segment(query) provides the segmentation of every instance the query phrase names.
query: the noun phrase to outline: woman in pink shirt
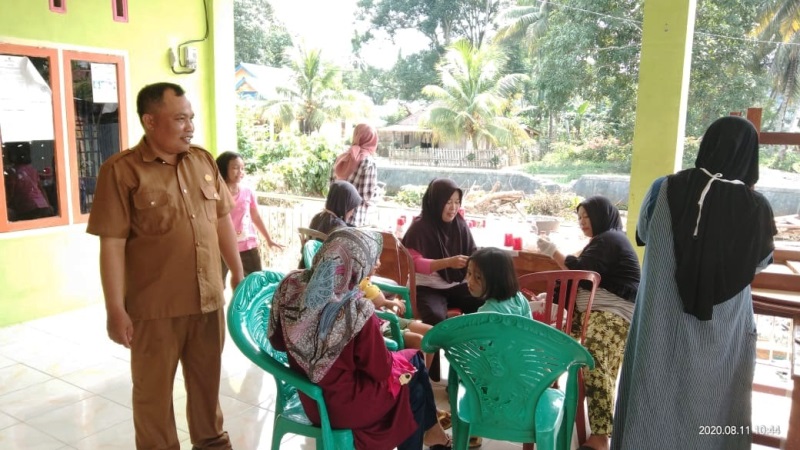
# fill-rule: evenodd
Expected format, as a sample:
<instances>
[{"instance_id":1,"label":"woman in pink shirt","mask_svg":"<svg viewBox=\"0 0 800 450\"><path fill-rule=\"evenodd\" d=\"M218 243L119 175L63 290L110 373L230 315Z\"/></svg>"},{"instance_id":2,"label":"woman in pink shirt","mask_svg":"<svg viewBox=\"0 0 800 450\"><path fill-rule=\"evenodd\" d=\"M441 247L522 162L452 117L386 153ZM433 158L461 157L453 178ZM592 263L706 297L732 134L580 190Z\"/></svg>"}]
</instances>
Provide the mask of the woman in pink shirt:
<instances>
[{"instance_id":1,"label":"woman in pink shirt","mask_svg":"<svg viewBox=\"0 0 800 450\"><path fill-rule=\"evenodd\" d=\"M258 243L256 229L263 235L269 248L283 249L284 246L272 240L259 213L255 194L252 190L241 184L244 174L244 163L239 154L232 152L225 152L217 157L216 163L225 181L234 201L234 207L230 212L236 233L238 247L242 261L245 276L253 272L262 271L261 259L258 249ZM227 276L228 269L223 262L223 279Z\"/></svg>"}]
</instances>

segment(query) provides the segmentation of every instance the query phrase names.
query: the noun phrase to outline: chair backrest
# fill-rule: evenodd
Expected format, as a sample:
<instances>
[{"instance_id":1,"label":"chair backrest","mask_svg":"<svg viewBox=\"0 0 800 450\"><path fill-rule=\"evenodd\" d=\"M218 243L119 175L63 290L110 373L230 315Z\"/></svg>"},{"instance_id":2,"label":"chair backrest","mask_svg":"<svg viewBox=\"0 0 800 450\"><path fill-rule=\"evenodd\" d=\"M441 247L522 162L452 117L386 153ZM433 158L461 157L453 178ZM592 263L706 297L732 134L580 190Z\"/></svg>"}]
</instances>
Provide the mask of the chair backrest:
<instances>
[{"instance_id":1,"label":"chair backrest","mask_svg":"<svg viewBox=\"0 0 800 450\"><path fill-rule=\"evenodd\" d=\"M536 407L541 395L565 372L569 372L564 405L564 426L572 429L577 403L577 380L579 368L583 365L593 367L593 360L588 351L569 336L551 327L524 317L495 313L479 313L455 317L437 324L423 337L422 350L431 353L442 349L450 364L449 391L452 411L457 411L459 419L469 422L473 435L518 442L534 442L536 434ZM456 394L459 381L463 389L463 397L458 399Z\"/></svg>"},{"instance_id":2,"label":"chair backrest","mask_svg":"<svg viewBox=\"0 0 800 450\"><path fill-rule=\"evenodd\" d=\"M304 245L307 241L312 240L316 240L323 241L327 239L327 234L310 228L302 227L298 227L298 232L300 239L301 245Z\"/></svg>"},{"instance_id":3,"label":"chair backrest","mask_svg":"<svg viewBox=\"0 0 800 450\"><path fill-rule=\"evenodd\" d=\"M305 375L296 372L289 367L287 354L272 347L267 336L267 329L272 306L272 298L280 282L286 276L281 272L267 270L249 274L239 285L228 308L227 321L228 330L233 341L246 357L274 377L277 390L275 409L276 416L297 403L296 395L298 390L317 402L321 424L319 428L323 443L318 443L318 448L335 449L337 441L331 426L322 390L319 386L310 381Z\"/></svg>"},{"instance_id":4,"label":"chair backrest","mask_svg":"<svg viewBox=\"0 0 800 450\"><path fill-rule=\"evenodd\" d=\"M377 276L391 280L398 285L408 289L408 301L406 317L411 318L411 317L418 318L416 306L416 274L412 257L409 252L393 234L388 232L381 232L383 239L383 247L380 257L381 266L376 273ZM380 283L376 283L383 289Z\"/></svg>"},{"instance_id":5,"label":"chair backrest","mask_svg":"<svg viewBox=\"0 0 800 450\"><path fill-rule=\"evenodd\" d=\"M288 368L288 358L286 353L274 349L269 342L267 335L267 327L272 305L272 296L285 274L273 271L254 272L244 279L237 288L228 309L227 320L228 328L232 339L245 356L270 374L275 378L278 394L277 404L283 404L294 395L295 391L294 385L312 382Z\"/></svg>"},{"instance_id":6,"label":"chair backrest","mask_svg":"<svg viewBox=\"0 0 800 450\"><path fill-rule=\"evenodd\" d=\"M519 277L518 280L520 289L529 299L532 294L546 293L544 318L545 322L567 333L571 333L573 315L578 288L583 287L589 291L589 297L586 311L590 312L593 300L600 281L600 275L594 271L571 270L556 270L531 273ZM580 343L584 341L589 314L585 314L581 330Z\"/></svg>"},{"instance_id":7,"label":"chair backrest","mask_svg":"<svg viewBox=\"0 0 800 450\"><path fill-rule=\"evenodd\" d=\"M529 273L533 273L543 271L562 270L566 270L565 266L559 263L549 256L537 252L519 251L516 256L513 257L513 262L516 274L518 277Z\"/></svg>"},{"instance_id":8,"label":"chair backrest","mask_svg":"<svg viewBox=\"0 0 800 450\"><path fill-rule=\"evenodd\" d=\"M302 251L303 264L307 268L311 268L314 257L319 250L322 246L323 242L313 239L307 241L303 244Z\"/></svg>"}]
</instances>

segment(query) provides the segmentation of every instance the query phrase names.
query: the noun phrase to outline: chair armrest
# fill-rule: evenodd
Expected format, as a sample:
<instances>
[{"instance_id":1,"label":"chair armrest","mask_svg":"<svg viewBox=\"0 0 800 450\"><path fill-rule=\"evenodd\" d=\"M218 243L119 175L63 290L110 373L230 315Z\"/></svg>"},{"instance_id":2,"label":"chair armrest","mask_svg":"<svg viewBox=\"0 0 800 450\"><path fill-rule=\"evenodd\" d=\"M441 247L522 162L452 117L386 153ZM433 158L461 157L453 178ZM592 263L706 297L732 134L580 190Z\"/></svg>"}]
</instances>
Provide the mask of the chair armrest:
<instances>
[{"instance_id":1,"label":"chair armrest","mask_svg":"<svg viewBox=\"0 0 800 450\"><path fill-rule=\"evenodd\" d=\"M410 291L408 287L395 284L389 284L380 280L376 280L374 276L371 279L372 284L379 288L381 291L395 294L401 297L405 304L405 311L404 318L411 319L413 318L413 313L410 298Z\"/></svg>"},{"instance_id":2,"label":"chair armrest","mask_svg":"<svg viewBox=\"0 0 800 450\"><path fill-rule=\"evenodd\" d=\"M389 323L393 341L396 343L396 348L392 349L388 344L387 347L391 350L400 350L404 349L404 341L402 333L399 326L399 321L397 315L390 312L380 311L376 311L376 315L380 318L388 321Z\"/></svg>"}]
</instances>

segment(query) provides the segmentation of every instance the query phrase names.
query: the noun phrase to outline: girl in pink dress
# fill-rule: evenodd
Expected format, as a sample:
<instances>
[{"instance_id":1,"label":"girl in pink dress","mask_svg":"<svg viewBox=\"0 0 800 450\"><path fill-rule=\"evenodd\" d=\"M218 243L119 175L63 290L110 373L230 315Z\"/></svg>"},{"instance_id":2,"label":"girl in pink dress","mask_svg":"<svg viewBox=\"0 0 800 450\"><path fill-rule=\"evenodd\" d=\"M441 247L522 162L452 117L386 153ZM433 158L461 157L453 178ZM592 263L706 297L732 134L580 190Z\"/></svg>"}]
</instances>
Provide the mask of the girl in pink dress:
<instances>
[{"instance_id":1,"label":"girl in pink dress","mask_svg":"<svg viewBox=\"0 0 800 450\"><path fill-rule=\"evenodd\" d=\"M273 241L259 213L255 193L241 183L245 173L243 159L235 152L225 152L217 157L216 162L234 201L234 207L230 212L236 233L238 247L242 261L245 276L253 272L262 271L261 259L258 249L258 243L256 229L261 233L270 248L284 249L283 245ZM223 279L227 276L228 269L223 261Z\"/></svg>"}]
</instances>

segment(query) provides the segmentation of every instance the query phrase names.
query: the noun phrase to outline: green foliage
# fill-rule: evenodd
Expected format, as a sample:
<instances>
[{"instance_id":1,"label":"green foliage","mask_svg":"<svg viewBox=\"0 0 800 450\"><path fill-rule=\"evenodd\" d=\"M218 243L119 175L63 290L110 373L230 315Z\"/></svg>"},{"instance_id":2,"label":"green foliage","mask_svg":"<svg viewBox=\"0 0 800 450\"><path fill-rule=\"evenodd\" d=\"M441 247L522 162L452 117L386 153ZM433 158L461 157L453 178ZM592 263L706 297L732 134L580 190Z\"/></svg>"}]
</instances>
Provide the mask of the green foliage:
<instances>
[{"instance_id":1,"label":"green foliage","mask_svg":"<svg viewBox=\"0 0 800 450\"><path fill-rule=\"evenodd\" d=\"M256 165L257 188L260 190L308 196L324 196L327 191L333 162L338 154L339 148L327 141L324 137L318 135L304 136L286 136L280 141L267 144L264 149L255 155Z\"/></svg>"},{"instance_id":2,"label":"green foliage","mask_svg":"<svg viewBox=\"0 0 800 450\"><path fill-rule=\"evenodd\" d=\"M682 168L685 169L694 167L695 161L697 157L701 138L697 137L691 137L687 136L684 141L684 147L682 159Z\"/></svg>"},{"instance_id":3,"label":"green foliage","mask_svg":"<svg viewBox=\"0 0 800 450\"><path fill-rule=\"evenodd\" d=\"M566 182L576 179L585 174L625 174L630 173L632 148L630 143L622 143L613 138L593 138L580 145L560 142L551 145L552 150L540 160L527 164L523 170L533 175L551 174L558 175L556 182Z\"/></svg>"},{"instance_id":4,"label":"green foliage","mask_svg":"<svg viewBox=\"0 0 800 450\"><path fill-rule=\"evenodd\" d=\"M384 104L388 99L397 97L393 79L390 71L385 70L372 66L367 66L356 70L345 72L343 76L343 84L346 89L362 92L368 96L376 104Z\"/></svg>"},{"instance_id":5,"label":"green foliage","mask_svg":"<svg viewBox=\"0 0 800 450\"><path fill-rule=\"evenodd\" d=\"M749 107L767 104L770 83L767 72L759 55L760 47L742 39L729 39L722 36L748 37L753 24L757 19L758 2L746 0L716 0L698 2L695 28L703 32L695 34L692 53L691 79L687 112L686 135L699 137L713 121L733 111L743 111Z\"/></svg>"},{"instance_id":6,"label":"green foliage","mask_svg":"<svg viewBox=\"0 0 800 450\"><path fill-rule=\"evenodd\" d=\"M779 146L770 145L761 147L761 152L760 165L773 169L796 173L800 173L800 153L795 147Z\"/></svg>"},{"instance_id":7,"label":"green foliage","mask_svg":"<svg viewBox=\"0 0 800 450\"><path fill-rule=\"evenodd\" d=\"M428 186L404 185L400 189L394 199L398 203L407 207L416 208L421 208L422 202L422 198Z\"/></svg>"},{"instance_id":8,"label":"green foliage","mask_svg":"<svg viewBox=\"0 0 800 450\"><path fill-rule=\"evenodd\" d=\"M467 38L474 46L481 46L488 32L494 28L494 21L498 14L503 3L499 0L452 0L442 1L420 0L359 0L358 5L360 18L369 22L372 28L384 30L392 39L402 30L413 30L421 33L429 40L430 48L442 48L461 38ZM357 42L362 45L374 36L370 31L363 36L357 37Z\"/></svg>"},{"instance_id":9,"label":"green foliage","mask_svg":"<svg viewBox=\"0 0 800 450\"><path fill-rule=\"evenodd\" d=\"M293 71L291 80L284 85L275 87L280 99L268 101L260 118L274 121L276 128L287 129L296 123L299 131L306 135L319 131L323 124L344 119L362 118L369 116L373 101L360 92L343 89L341 69L322 58L321 49L294 48L289 68Z\"/></svg>"},{"instance_id":10,"label":"green foliage","mask_svg":"<svg viewBox=\"0 0 800 450\"><path fill-rule=\"evenodd\" d=\"M521 74L510 74L504 75L499 71L507 59L497 46L485 45L479 48L473 47L467 40L461 40L451 46L437 69L441 79L440 84L424 86L423 93L435 101L430 111L428 123L440 136L454 140L465 138L471 143L473 149L516 146L529 140L519 118L506 116L510 109L508 101L521 91L523 84L529 78Z\"/></svg>"},{"instance_id":11,"label":"green foliage","mask_svg":"<svg viewBox=\"0 0 800 450\"><path fill-rule=\"evenodd\" d=\"M395 96L402 100L413 101L423 98L422 91L422 86L438 83L438 76L436 70L436 65L440 58L439 52L435 50L423 50L423 51L400 58L390 72L391 79L393 84Z\"/></svg>"},{"instance_id":12,"label":"green foliage","mask_svg":"<svg viewBox=\"0 0 800 450\"><path fill-rule=\"evenodd\" d=\"M543 158L543 162L554 164L572 161L576 161L600 163L608 163L609 165L626 166L630 168L632 148L630 144L623 144L613 138L604 139L602 138L594 138L584 143L579 145L560 142L553 145L553 150Z\"/></svg>"},{"instance_id":13,"label":"green foliage","mask_svg":"<svg viewBox=\"0 0 800 450\"><path fill-rule=\"evenodd\" d=\"M286 48L292 45L291 38L284 26L274 17L274 13L269 3L264 0L234 0L234 57L237 64L242 62L267 65L275 67L284 66L287 62L284 55Z\"/></svg>"}]
</instances>

